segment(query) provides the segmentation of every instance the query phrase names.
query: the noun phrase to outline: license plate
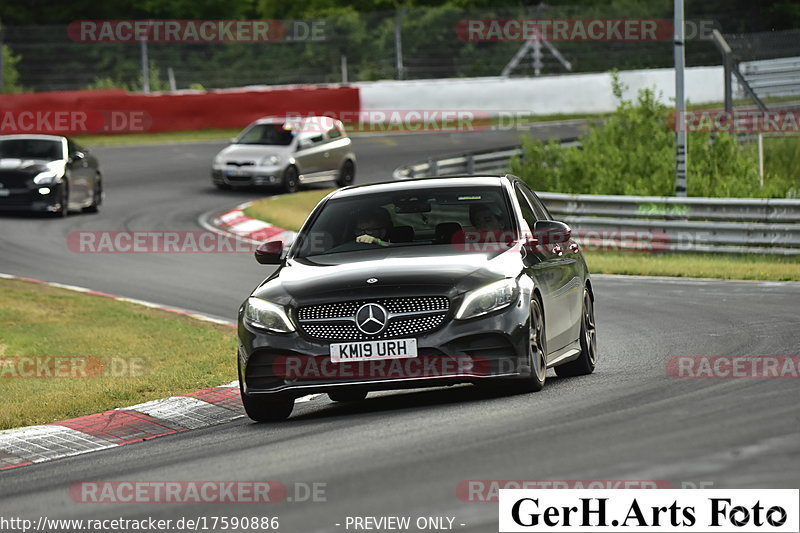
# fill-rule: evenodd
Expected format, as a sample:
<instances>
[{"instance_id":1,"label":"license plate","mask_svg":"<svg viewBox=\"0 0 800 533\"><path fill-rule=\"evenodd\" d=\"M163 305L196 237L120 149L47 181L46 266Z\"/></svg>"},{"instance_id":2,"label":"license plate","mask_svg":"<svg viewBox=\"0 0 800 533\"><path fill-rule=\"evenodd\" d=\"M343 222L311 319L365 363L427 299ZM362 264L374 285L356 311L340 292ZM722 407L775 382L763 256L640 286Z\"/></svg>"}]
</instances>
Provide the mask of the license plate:
<instances>
[{"instance_id":1,"label":"license plate","mask_svg":"<svg viewBox=\"0 0 800 533\"><path fill-rule=\"evenodd\" d=\"M232 177L236 177L247 176L248 172L247 171L239 170L226 170L225 172L226 176Z\"/></svg>"},{"instance_id":2,"label":"license plate","mask_svg":"<svg viewBox=\"0 0 800 533\"><path fill-rule=\"evenodd\" d=\"M8 189L4 189L0 188L0 196L9 196L10 194L10 190Z\"/></svg>"},{"instance_id":3,"label":"license plate","mask_svg":"<svg viewBox=\"0 0 800 533\"><path fill-rule=\"evenodd\" d=\"M386 340L359 342L343 343L335 343L330 345L331 362L366 361L392 359L417 358L417 343L416 339L395 339L393 340Z\"/></svg>"}]
</instances>

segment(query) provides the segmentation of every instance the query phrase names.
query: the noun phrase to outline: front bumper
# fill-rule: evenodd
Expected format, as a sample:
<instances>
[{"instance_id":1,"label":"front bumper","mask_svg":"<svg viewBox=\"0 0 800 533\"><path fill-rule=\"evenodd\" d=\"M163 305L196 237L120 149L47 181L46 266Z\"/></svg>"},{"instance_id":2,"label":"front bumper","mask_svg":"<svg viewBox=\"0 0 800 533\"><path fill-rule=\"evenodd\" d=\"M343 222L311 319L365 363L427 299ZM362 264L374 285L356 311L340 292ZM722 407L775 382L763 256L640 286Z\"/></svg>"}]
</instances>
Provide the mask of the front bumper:
<instances>
[{"instance_id":1,"label":"front bumper","mask_svg":"<svg viewBox=\"0 0 800 533\"><path fill-rule=\"evenodd\" d=\"M227 166L213 166L211 172L212 181L216 185L243 186L276 186L281 184L285 167L273 166L261 167L253 166L232 168Z\"/></svg>"},{"instance_id":2,"label":"front bumper","mask_svg":"<svg viewBox=\"0 0 800 533\"><path fill-rule=\"evenodd\" d=\"M60 202L61 194L60 185L51 185L46 187L51 191L47 194L42 194L37 190L41 187L31 189L27 188L19 189L8 189L10 194L0 196L0 211L50 212L56 212L60 210L61 206Z\"/></svg>"},{"instance_id":3,"label":"front bumper","mask_svg":"<svg viewBox=\"0 0 800 533\"><path fill-rule=\"evenodd\" d=\"M442 386L498 378L524 378L530 376L528 323L530 310L522 297L515 304L498 312L466 321L454 320L450 315L438 329L416 336L411 335L403 338L417 338L418 357L367 362L332 363L330 359L330 343L316 340L298 332L286 334L271 334L253 328L239 319L239 379L245 393L297 397L309 394L356 388L369 391Z\"/></svg>"}]
</instances>

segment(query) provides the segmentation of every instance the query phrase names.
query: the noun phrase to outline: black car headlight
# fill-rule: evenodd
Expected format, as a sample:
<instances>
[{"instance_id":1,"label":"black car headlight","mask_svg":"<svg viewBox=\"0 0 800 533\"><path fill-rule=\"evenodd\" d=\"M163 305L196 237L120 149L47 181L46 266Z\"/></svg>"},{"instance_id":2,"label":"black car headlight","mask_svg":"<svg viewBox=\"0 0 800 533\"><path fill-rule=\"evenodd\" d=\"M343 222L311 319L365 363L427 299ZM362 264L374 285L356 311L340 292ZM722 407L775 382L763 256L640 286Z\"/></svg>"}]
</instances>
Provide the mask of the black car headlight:
<instances>
[{"instance_id":1,"label":"black car headlight","mask_svg":"<svg viewBox=\"0 0 800 533\"><path fill-rule=\"evenodd\" d=\"M33 182L38 185L49 185L53 184L57 181L59 177L59 173L53 170L47 170L37 174L34 178Z\"/></svg>"},{"instance_id":2,"label":"black car headlight","mask_svg":"<svg viewBox=\"0 0 800 533\"><path fill-rule=\"evenodd\" d=\"M284 307L262 299L251 297L247 300L244 309L244 319L249 325L270 331L280 333L287 333L297 331L294 325L291 321Z\"/></svg>"},{"instance_id":3,"label":"black car headlight","mask_svg":"<svg viewBox=\"0 0 800 533\"><path fill-rule=\"evenodd\" d=\"M515 302L519 294L519 288L516 279L512 278L508 278L489 284L485 286L466 293L464 299L454 318L463 320L472 318L486 314L506 307Z\"/></svg>"}]
</instances>

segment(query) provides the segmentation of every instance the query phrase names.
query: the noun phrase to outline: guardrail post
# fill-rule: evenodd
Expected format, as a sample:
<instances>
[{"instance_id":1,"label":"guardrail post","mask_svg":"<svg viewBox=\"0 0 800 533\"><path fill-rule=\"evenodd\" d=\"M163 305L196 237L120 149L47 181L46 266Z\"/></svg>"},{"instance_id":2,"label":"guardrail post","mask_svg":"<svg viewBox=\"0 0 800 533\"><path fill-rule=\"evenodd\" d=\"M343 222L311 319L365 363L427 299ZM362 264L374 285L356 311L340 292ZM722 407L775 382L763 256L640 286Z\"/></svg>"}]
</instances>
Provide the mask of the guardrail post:
<instances>
[{"instance_id":1,"label":"guardrail post","mask_svg":"<svg viewBox=\"0 0 800 533\"><path fill-rule=\"evenodd\" d=\"M438 167L437 162L435 159L431 158L428 161L428 176L433 176L438 174Z\"/></svg>"},{"instance_id":2,"label":"guardrail post","mask_svg":"<svg viewBox=\"0 0 800 533\"><path fill-rule=\"evenodd\" d=\"M474 174L475 170L475 164L474 155L470 154L467 156L466 167L466 172L469 174Z\"/></svg>"}]
</instances>

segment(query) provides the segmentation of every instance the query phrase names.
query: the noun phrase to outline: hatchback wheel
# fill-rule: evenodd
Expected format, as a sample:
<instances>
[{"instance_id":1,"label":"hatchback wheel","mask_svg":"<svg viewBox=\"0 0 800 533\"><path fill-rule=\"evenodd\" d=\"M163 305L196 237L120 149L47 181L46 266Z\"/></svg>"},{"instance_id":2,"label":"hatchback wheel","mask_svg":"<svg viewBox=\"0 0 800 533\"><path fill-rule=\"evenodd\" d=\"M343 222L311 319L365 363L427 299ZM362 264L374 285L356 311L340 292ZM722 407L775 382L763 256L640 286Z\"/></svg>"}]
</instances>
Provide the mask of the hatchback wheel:
<instances>
[{"instance_id":1,"label":"hatchback wheel","mask_svg":"<svg viewBox=\"0 0 800 533\"><path fill-rule=\"evenodd\" d=\"M299 174L296 166L289 166L284 173L283 186L283 190L287 193L294 193L298 190L299 186Z\"/></svg>"},{"instance_id":2,"label":"hatchback wheel","mask_svg":"<svg viewBox=\"0 0 800 533\"><path fill-rule=\"evenodd\" d=\"M343 165L340 171L339 176L337 180L337 186L342 187L347 186L352 184L354 180L355 174L355 166L352 161L347 160Z\"/></svg>"},{"instance_id":3,"label":"hatchback wheel","mask_svg":"<svg viewBox=\"0 0 800 533\"><path fill-rule=\"evenodd\" d=\"M584 288L583 299L581 328L580 337L580 341L581 353L577 359L566 364L555 367L556 374L561 377L570 377L590 374L594 371L597 359L596 333L595 320L593 308L593 302L588 290Z\"/></svg>"}]
</instances>

